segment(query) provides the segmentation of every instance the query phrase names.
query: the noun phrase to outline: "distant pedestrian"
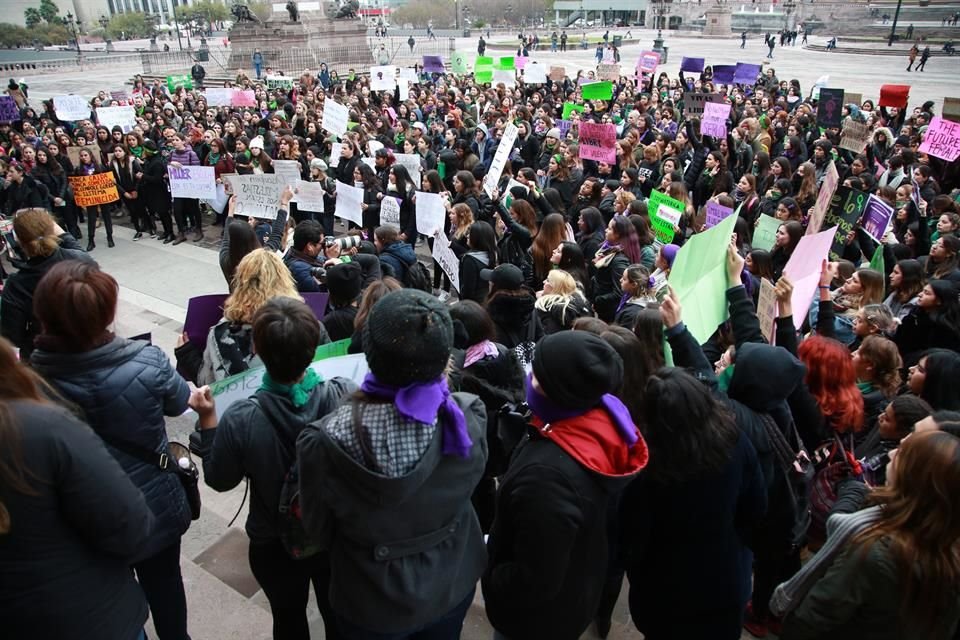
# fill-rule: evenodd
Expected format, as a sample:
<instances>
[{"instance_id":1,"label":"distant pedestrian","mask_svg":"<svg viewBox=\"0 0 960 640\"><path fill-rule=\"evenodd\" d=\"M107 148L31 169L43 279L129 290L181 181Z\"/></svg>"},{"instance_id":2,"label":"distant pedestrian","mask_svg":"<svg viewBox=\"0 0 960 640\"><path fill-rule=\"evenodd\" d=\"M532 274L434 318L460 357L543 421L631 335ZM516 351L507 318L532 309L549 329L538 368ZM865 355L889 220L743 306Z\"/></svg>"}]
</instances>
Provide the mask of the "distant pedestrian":
<instances>
[{"instance_id":1,"label":"distant pedestrian","mask_svg":"<svg viewBox=\"0 0 960 640\"><path fill-rule=\"evenodd\" d=\"M415 40L412 35L408 38L408 39L407 43L410 48L411 53L413 52L415 45Z\"/></svg>"},{"instance_id":2,"label":"distant pedestrian","mask_svg":"<svg viewBox=\"0 0 960 640\"><path fill-rule=\"evenodd\" d=\"M252 63L253 63L257 79L260 80L263 66L263 56L259 48L256 48L252 56Z\"/></svg>"},{"instance_id":3,"label":"distant pedestrian","mask_svg":"<svg viewBox=\"0 0 960 640\"><path fill-rule=\"evenodd\" d=\"M773 36L767 41L768 51L767 58L772 59L774 50L776 45L776 40Z\"/></svg>"},{"instance_id":4,"label":"distant pedestrian","mask_svg":"<svg viewBox=\"0 0 960 640\"><path fill-rule=\"evenodd\" d=\"M912 39L914 31L914 25L911 23L908 27L906 31L906 36L907 40L908 40Z\"/></svg>"},{"instance_id":5,"label":"distant pedestrian","mask_svg":"<svg viewBox=\"0 0 960 640\"><path fill-rule=\"evenodd\" d=\"M551 35L551 52L557 52L558 48L558 34L554 31Z\"/></svg>"},{"instance_id":6,"label":"distant pedestrian","mask_svg":"<svg viewBox=\"0 0 960 640\"><path fill-rule=\"evenodd\" d=\"M483 37L482 35L479 40L478 47L478 54L483 57L486 47L486 42Z\"/></svg>"},{"instance_id":7,"label":"distant pedestrian","mask_svg":"<svg viewBox=\"0 0 960 640\"><path fill-rule=\"evenodd\" d=\"M604 53L603 45L600 43L598 43L595 53L596 62L599 64L602 62Z\"/></svg>"},{"instance_id":8,"label":"distant pedestrian","mask_svg":"<svg viewBox=\"0 0 960 640\"><path fill-rule=\"evenodd\" d=\"M743 31L741 35L741 44L740 48L744 50L745 46L747 38L747 32Z\"/></svg>"},{"instance_id":9,"label":"distant pedestrian","mask_svg":"<svg viewBox=\"0 0 960 640\"><path fill-rule=\"evenodd\" d=\"M929 46L926 46L923 51L921 55L920 61L917 69L922 72L924 69L926 63L931 55L931 51Z\"/></svg>"},{"instance_id":10,"label":"distant pedestrian","mask_svg":"<svg viewBox=\"0 0 960 640\"><path fill-rule=\"evenodd\" d=\"M560 48L561 52L565 52L566 50L568 36L565 30L561 32L560 41Z\"/></svg>"},{"instance_id":11,"label":"distant pedestrian","mask_svg":"<svg viewBox=\"0 0 960 640\"><path fill-rule=\"evenodd\" d=\"M914 44L909 51L908 56L909 63L906 69L909 72L913 70L912 67L919 52L918 44Z\"/></svg>"}]
</instances>

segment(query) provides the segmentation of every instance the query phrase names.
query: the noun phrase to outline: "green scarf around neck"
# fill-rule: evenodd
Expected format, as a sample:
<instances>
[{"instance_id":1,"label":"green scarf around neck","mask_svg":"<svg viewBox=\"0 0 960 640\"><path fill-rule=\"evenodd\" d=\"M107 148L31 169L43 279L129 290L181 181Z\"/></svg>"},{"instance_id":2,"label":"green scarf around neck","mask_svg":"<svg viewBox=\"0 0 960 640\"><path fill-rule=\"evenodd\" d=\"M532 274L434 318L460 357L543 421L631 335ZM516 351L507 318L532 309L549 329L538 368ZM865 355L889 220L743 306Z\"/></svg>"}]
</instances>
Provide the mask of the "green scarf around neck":
<instances>
[{"instance_id":1,"label":"green scarf around neck","mask_svg":"<svg viewBox=\"0 0 960 640\"><path fill-rule=\"evenodd\" d=\"M281 384L273 381L268 372L264 372L260 388L271 393L288 397L296 408L302 408L308 401L314 388L324 381L313 369L308 368L305 373L304 377L298 382L291 384Z\"/></svg>"}]
</instances>

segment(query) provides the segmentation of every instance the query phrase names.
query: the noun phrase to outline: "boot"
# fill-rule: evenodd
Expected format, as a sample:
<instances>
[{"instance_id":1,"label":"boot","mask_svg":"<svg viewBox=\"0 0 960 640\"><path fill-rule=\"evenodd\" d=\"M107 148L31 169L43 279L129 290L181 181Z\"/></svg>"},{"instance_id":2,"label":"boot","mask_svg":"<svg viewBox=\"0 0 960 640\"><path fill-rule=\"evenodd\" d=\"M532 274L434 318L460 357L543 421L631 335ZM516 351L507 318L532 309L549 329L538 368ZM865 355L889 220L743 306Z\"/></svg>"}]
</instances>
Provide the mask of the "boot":
<instances>
[{"instance_id":1,"label":"boot","mask_svg":"<svg viewBox=\"0 0 960 640\"><path fill-rule=\"evenodd\" d=\"M163 244L168 244L175 240L174 234L170 233L163 238Z\"/></svg>"},{"instance_id":2,"label":"boot","mask_svg":"<svg viewBox=\"0 0 960 640\"><path fill-rule=\"evenodd\" d=\"M172 244L175 246L180 244L186 241L187 239L185 234L182 230L176 237L173 241Z\"/></svg>"},{"instance_id":3,"label":"boot","mask_svg":"<svg viewBox=\"0 0 960 640\"><path fill-rule=\"evenodd\" d=\"M87 252L90 252L95 249L95 243L93 239L91 238L88 242L86 249Z\"/></svg>"},{"instance_id":4,"label":"boot","mask_svg":"<svg viewBox=\"0 0 960 640\"><path fill-rule=\"evenodd\" d=\"M115 247L115 243L112 237L108 237L107 242L108 248L113 248Z\"/></svg>"}]
</instances>

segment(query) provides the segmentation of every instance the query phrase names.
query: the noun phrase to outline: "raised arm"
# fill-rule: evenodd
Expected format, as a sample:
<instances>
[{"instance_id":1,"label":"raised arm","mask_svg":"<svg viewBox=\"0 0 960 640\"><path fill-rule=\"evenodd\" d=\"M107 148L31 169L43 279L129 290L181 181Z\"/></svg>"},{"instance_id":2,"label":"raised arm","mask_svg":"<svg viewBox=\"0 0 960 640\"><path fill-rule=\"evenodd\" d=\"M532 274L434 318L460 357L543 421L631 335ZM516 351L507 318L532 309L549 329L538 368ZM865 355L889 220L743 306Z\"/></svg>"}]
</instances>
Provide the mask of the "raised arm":
<instances>
[{"instance_id":1,"label":"raised arm","mask_svg":"<svg viewBox=\"0 0 960 640\"><path fill-rule=\"evenodd\" d=\"M716 379L713 367L705 355L700 345L685 326L681 318L682 306L671 289L660 305L660 315L666 330L666 336L671 347L675 365L692 369L697 378L712 388L716 386Z\"/></svg>"},{"instance_id":2,"label":"raised arm","mask_svg":"<svg viewBox=\"0 0 960 640\"><path fill-rule=\"evenodd\" d=\"M728 288L726 293L730 315L730 323L733 329L737 350L745 343L753 342L765 344L766 340L764 339L751 297L747 293L740 279L744 263L744 259L737 251L735 243L731 241L727 251L727 268Z\"/></svg>"}]
</instances>

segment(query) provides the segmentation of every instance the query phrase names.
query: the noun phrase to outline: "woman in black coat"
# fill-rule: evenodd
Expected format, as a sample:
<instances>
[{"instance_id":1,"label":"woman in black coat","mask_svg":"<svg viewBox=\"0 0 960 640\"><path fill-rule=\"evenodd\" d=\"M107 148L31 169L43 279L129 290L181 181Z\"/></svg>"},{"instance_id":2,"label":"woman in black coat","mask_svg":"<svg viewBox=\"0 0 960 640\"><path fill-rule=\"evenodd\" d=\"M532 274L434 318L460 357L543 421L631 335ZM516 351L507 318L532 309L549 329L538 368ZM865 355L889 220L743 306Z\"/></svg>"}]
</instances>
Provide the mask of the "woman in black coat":
<instances>
[{"instance_id":1,"label":"woman in black coat","mask_svg":"<svg viewBox=\"0 0 960 640\"><path fill-rule=\"evenodd\" d=\"M10 216L20 209L31 208L46 208L49 204L46 189L32 177L26 174L23 166L16 164L11 164L7 171L7 184L4 196L4 214Z\"/></svg>"}]
</instances>

